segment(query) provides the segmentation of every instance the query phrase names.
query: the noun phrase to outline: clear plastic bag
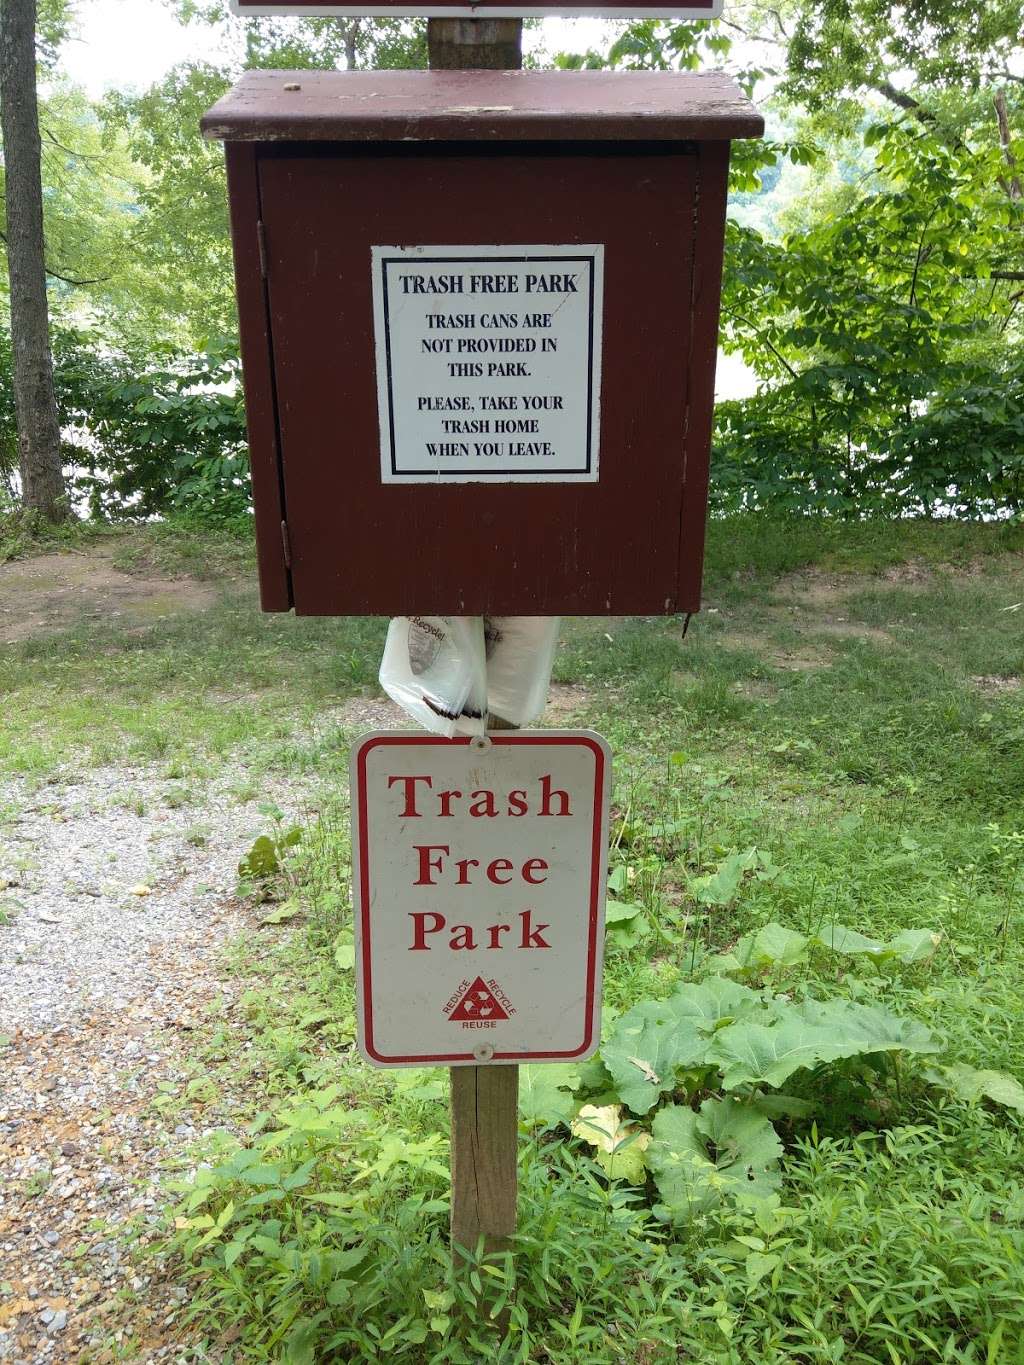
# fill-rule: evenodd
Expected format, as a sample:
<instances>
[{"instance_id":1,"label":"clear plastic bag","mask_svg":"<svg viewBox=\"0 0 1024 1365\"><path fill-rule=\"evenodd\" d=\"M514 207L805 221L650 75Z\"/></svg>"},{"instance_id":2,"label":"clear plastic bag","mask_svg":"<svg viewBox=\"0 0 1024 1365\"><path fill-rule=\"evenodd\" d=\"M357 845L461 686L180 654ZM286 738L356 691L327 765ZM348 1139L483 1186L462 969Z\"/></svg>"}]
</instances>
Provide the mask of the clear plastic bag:
<instances>
[{"instance_id":1,"label":"clear plastic bag","mask_svg":"<svg viewBox=\"0 0 1024 1365\"><path fill-rule=\"evenodd\" d=\"M416 617L394 617L390 624L380 671L380 682L386 693L425 729L444 736L484 734L489 713L518 728L540 717L546 704L559 626L559 618L531 617Z\"/></svg>"},{"instance_id":2,"label":"clear plastic bag","mask_svg":"<svg viewBox=\"0 0 1024 1365\"><path fill-rule=\"evenodd\" d=\"M483 626L480 617L412 617L394 617L390 624L380 671L380 682L386 693L411 717L429 731L449 737L458 734L483 734L486 727L486 674Z\"/></svg>"},{"instance_id":3,"label":"clear plastic bag","mask_svg":"<svg viewBox=\"0 0 1024 1365\"><path fill-rule=\"evenodd\" d=\"M559 617L492 616L484 618L486 653L488 712L519 728L528 725L541 716L546 706L560 623Z\"/></svg>"}]
</instances>

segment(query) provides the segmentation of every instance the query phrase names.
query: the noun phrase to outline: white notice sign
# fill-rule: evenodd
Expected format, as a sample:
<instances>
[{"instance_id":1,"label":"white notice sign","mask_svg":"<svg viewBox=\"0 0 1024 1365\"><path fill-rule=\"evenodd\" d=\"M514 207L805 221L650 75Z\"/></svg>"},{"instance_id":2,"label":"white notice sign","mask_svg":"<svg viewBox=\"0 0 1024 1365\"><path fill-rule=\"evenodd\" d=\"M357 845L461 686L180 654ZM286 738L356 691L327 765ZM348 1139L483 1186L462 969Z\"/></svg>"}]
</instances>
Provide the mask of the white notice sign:
<instances>
[{"instance_id":1,"label":"white notice sign","mask_svg":"<svg viewBox=\"0 0 1024 1365\"><path fill-rule=\"evenodd\" d=\"M591 731L543 731L494 734L485 740L449 739L403 732L371 734L354 748L352 760L353 851L359 1046L366 1059L379 1066L449 1065L583 1059L597 1048L599 1033L610 756L605 740Z\"/></svg>"},{"instance_id":2,"label":"white notice sign","mask_svg":"<svg viewBox=\"0 0 1024 1365\"><path fill-rule=\"evenodd\" d=\"M385 483L442 482L596 482L598 477L599 412L602 321L603 247L598 245L372 247L372 267L382 479Z\"/></svg>"}]
</instances>

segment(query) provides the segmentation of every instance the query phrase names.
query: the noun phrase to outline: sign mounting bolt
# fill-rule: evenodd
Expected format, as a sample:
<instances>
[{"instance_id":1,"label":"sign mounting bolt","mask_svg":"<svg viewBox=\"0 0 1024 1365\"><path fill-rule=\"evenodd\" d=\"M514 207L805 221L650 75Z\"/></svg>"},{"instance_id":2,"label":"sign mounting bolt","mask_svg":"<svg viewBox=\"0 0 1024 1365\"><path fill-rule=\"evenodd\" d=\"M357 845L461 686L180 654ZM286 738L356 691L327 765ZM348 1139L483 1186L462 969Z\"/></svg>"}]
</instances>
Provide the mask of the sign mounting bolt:
<instances>
[{"instance_id":1,"label":"sign mounting bolt","mask_svg":"<svg viewBox=\"0 0 1024 1365\"><path fill-rule=\"evenodd\" d=\"M488 1043L483 1043L476 1046L473 1050L473 1055L478 1063L486 1063L493 1059L494 1053L494 1047Z\"/></svg>"}]
</instances>

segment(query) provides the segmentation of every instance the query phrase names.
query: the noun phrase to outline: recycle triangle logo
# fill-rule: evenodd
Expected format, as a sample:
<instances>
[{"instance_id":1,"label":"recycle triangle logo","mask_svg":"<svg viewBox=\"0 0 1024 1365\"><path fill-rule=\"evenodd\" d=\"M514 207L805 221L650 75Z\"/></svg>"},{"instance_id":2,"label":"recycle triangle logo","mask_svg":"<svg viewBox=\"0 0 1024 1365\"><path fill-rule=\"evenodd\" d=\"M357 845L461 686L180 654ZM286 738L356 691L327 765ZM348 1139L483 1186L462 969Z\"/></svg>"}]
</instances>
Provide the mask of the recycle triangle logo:
<instances>
[{"instance_id":1,"label":"recycle triangle logo","mask_svg":"<svg viewBox=\"0 0 1024 1365\"><path fill-rule=\"evenodd\" d=\"M450 1021L471 1021L480 1019L495 1020L507 1020L509 1016L479 975L465 992L448 1017Z\"/></svg>"}]
</instances>

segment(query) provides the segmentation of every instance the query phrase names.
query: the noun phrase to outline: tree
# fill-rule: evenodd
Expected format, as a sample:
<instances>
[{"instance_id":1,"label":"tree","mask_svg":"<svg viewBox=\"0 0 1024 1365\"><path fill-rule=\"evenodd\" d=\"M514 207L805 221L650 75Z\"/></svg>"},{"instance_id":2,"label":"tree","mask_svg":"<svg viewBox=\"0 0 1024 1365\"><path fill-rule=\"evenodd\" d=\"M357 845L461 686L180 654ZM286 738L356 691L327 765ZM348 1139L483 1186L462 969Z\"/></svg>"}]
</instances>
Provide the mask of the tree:
<instances>
[{"instance_id":1,"label":"tree","mask_svg":"<svg viewBox=\"0 0 1024 1365\"><path fill-rule=\"evenodd\" d=\"M130 298L115 301L110 324L133 347L146 338L202 350L206 342L234 336L236 323L223 148L198 136L199 118L247 68L298 69L369 66L388 68L426 65L425 23L391 21L261 18L244 22L242 41L223 64L194 62L177 65L146 92L114 91L106 97L99 109L110 150L123 145L135 164L134 209L124 258L133 262L131 278L120 272ZM219 3L208 10L188 4L183 17L220 23L224 7Z\"/></svg>"},{"instance_id":2,"label":"tree","mask_svg":"<svg viewBox=\"0 0 1024 1365\"><path fill-rule=\"evenodd\" d=\"M787 144L734 144L722 309L722 345L742 354L761 382L755 397L718 405L712 489L719 508L773 507L856 515L864 513L987 516L1024 511L1024 350L1020 312L1024 299L1024 111L1019 0L997 0L972 10L969 0L736 0L717 24L688 25L648 20L626 26L607 53L561 54L559 65L691 70L707 64L729 66L749 90L763 73L778 78L768 106L799 139ZM801 193L780 212L764 214L765 170L777 177L783 158L810 168ZM761 199L760 232L752 226L754 199Z\"/></svg>"},{"instance_id":3,"label":"tree","mask_svg":"<svg viewBox=\"0 0 1024 1365\"><path fill-rule=\"evenodd\" d=\"M1024 509L1024 352L1016 319L1024 273L1024 206L1004 189L1006 154L1019 161L1024 146L994 147L983 138L953 148L912 120L902 118L868 127L862 139L875 164L842 204L776 242L730 222L723 308L725 344L741 351L766 384L754 399L719 406L716 491L728 504L815 507L857 516L869 508L896 514L989 515Z\"/></svg>"},{"instance_id":4,"label":"tree","mask_svg":"<svg viewBox=\"0 0 1024 1365\"><path fill-rule=\"evenodd\" d=\"M60 432L53 383L45 267L40 159L41 150L36 87L36 0L3 0L0 9L0 122L2 126L5 166L6 243L8 263L13 360L13 384L18 433L19 461L24 507L56 523L68 515L63 479Z\"/></svg>"},{"instance_id":5,"label":"tree","mask_svg":"<svg viewBox=\"0 0 1024 1365\"><path fill-rule=\"evenodd\" d=\"M934 91L954 91L959 101L981 90L1020 83L1021 14L1019 0L990 0L980 5L974 0L785 0L781 10L759 4L754 7L786 43L786 78L782 96L814 111L871 89L905 112L928 111Z\"/></svg>"}]
</instances>

